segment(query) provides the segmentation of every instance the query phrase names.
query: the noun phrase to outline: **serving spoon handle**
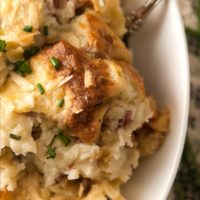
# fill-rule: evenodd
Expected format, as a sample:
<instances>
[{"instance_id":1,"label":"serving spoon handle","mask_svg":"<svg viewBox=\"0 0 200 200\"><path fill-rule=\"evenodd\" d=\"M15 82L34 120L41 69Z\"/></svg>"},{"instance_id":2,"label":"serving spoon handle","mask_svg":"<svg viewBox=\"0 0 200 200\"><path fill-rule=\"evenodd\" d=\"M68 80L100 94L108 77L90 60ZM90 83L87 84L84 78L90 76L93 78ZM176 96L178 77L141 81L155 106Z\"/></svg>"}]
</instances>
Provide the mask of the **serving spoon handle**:
<instances>
[{"instance_id":1,"label":"serving spoon handle","mask_svg":"<svg viewBox=\"0 0 200 200\"><path fill-rule=\"evenodd\" d=\"M143 5L136 10L132 11L131 13L126 16L126 27L129 33L132 33L138 30L143 24L146 18L150 13L153 9L161 0L147 0Z\"/></svg>"}]
</instances>

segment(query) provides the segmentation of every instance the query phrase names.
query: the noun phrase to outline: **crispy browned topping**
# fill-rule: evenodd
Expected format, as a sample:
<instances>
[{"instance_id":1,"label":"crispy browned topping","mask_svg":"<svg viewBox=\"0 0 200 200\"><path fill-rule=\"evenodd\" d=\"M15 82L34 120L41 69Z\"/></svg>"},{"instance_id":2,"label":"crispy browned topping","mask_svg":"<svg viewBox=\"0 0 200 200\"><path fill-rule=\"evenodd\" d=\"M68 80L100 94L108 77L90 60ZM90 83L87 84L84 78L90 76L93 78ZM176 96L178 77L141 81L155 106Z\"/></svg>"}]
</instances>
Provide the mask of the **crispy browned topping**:
<instances>
[{"instance_id":1,"label":"crispy browned topping","mask_svg":"<svg viewBox=\"0 0 200 200\"><path fill-rule=\"evenodd\" d=\"M131 84L140 97L145 97L144 83L137 71L126 63L117 61L98 59L92 58L82 49L78 49L67 42L61 41L52 46L43 50L40 54L33 58L33 68L50 67L50 77L56 79L61 77L68 78L62 85L65 91L65 95L70 102L66 102L67 106L61 109L66 109L61 111L64 115L64 118L59 118L59 124L65 125L74 131L72 131L82 142L89 143L96 142L101 126L103 117L106 111L106 102L111 98L120 95L126 86L125 82L127 81L127 84ZM53 66L51 58L54 58L59 64L55 70L54 68L55 62ZM53 117L49 112L44 109L43 114L47 114L48 116Z\"/></svg>"},{"instance_id":2,"label":"crispy browned topping","mask_svg":"<svg viewBox=\"0 0 200 200\"><path fill-rule=\"evenodd\" d=\"M110 79L108 72L108 67L106 63L101 60L97 60L93 61L87 57L87 55L82 51L77 49L68 43L63 41L61 41L50 48L43 51L42 55L46 57L56 57L61 63L61 67L56 72L57 76L73 76L64 86L66 89L66 91L71 91L74 96L73 104L71 108L71 113L66 116L66 125L73 129L81 136L81 140L93 141L97 130L97 123L99 127L99 125L94 116L94 111L97 106L102 104L105 100L109 98L109 89L113 84ZM91 85L88 86L90 87L86 87L85 82L86 77L85 76L86 71L89 71Z\"/></svg>"},{"instance_id":3,"label":"crispy browned topping","mask_svg":"<svg viewBox=\"0 0 200 200\"><path fill-rule=\"evenodd\" d=\"M140 150L140 155L141 157L145 157L150 155L154 153L163 143L165 138L166 133L169 131L169 111L166 109L161 109L163 110L158 110L156 114L149 122L144 124L141 128L134 133L135 139L137 141L139 152Z\"/></svg>"},{"instance_id":4,"label":"crispy browned topping","mask_svg":"<svg viewBox=\"0 0 200 200\"><path fill-rule=\"evenodd\" d=\"M130 53L129 51L119 37L110 29L108 25L103 22L99 17L88 11L85 15L91 29L90 32L90 38L91 44L87 47L86 45L85 49L87 50L91 53L93 51L101 57L110 57L119 60L125 61L129 63L130 63L131 59ZM94 43L96 47L96 50L94 49Z\"/></svg>"},{"instance_id":5,"label":"crispy browned topping","mask_svg":"<svg viewBox=\"0 0 200 200\"><path fill-rule=\"evenodd\" d=\"M10 192L0 192L0 200L13 200L12 193Z\"/></svg>"},{"instance_id":6,"label":"crispy browned topping","mask_svg":"<svg viewBox=\"0 0 200 200\"><path fill-rule=\"evenodd\" d=\"M113 38L113 32L111 36L110 32L105 29L105 26L102 26L99 19L95 16L89 13L86 14L88 15L86 15L91 27L93 27L93 31L91 31L91 38L95 38L96 44L97 49L99 49L100 53L106 57L108 55L109 55L112 50L113 46L114 39Z\"/></svg>"}]
</instances>

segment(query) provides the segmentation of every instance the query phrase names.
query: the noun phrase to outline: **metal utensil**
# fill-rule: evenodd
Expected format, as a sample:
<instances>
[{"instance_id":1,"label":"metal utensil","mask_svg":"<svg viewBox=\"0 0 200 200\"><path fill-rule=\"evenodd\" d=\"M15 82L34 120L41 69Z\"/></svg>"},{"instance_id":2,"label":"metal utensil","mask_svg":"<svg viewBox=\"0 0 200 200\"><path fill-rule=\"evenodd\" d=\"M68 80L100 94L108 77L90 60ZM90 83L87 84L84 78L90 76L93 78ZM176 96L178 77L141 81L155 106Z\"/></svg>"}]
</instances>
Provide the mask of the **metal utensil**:
<instances>
[{"instance_id":1,"label":"metal utensil","mask_svg":"<svg viewBox=\"0 0 200 200\"><path fill-rule=\"evenodd\" d=\"M126 16L126 26L129 33L132 33L138 30L143 24L146 18L157 4L162 1L160 0L147 0L143 5L136 10L135 10Z\"/></svg>"}]
</instances>

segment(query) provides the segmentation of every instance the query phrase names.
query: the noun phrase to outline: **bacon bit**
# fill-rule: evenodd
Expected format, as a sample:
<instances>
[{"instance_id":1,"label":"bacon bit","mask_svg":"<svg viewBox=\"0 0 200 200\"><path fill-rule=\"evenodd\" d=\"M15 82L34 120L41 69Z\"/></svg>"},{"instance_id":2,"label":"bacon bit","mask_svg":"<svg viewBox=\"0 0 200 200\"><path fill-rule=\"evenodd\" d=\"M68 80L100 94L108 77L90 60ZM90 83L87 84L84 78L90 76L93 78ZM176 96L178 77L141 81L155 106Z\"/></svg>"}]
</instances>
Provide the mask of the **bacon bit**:
<instances>
[{"instance_id":1,"label":"bacon bit","mask_svg":"<svg viewBox=\"0 0 200 200\"><path fill-rule=\"evenodd\" d=\"M119 119L118 122L118 128L124 128L128 125L133 121L132 116L132 111L130 110L128 111L126 111L124 115L123 119Z\"/></svg>"}]
</instances>

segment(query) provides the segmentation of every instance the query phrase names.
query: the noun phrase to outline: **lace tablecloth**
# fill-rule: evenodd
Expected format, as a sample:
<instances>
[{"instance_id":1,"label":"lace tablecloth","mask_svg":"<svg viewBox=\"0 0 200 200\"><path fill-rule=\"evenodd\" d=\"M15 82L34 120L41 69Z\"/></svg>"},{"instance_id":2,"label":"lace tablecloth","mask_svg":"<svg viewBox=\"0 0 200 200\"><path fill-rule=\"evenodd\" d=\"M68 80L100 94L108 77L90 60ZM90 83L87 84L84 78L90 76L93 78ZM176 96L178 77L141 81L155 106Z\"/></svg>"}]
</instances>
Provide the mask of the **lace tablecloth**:
<instances>
[{"instance_id":1,"label":"lace tablecloth","mask_svg":"<svg viewBox=\"0 0 200 200\"><path fill-rule=\"evenodd\" d=\"M200 200L200 137L200 0L178 0L182 16L185 24L185 28L187 36L189 51L190 66L191 86L191 93L190 112L188 128L188 134L183 155L181 163L172 191L170 195L169 200Z\"/></svg>"}]
</instances>

